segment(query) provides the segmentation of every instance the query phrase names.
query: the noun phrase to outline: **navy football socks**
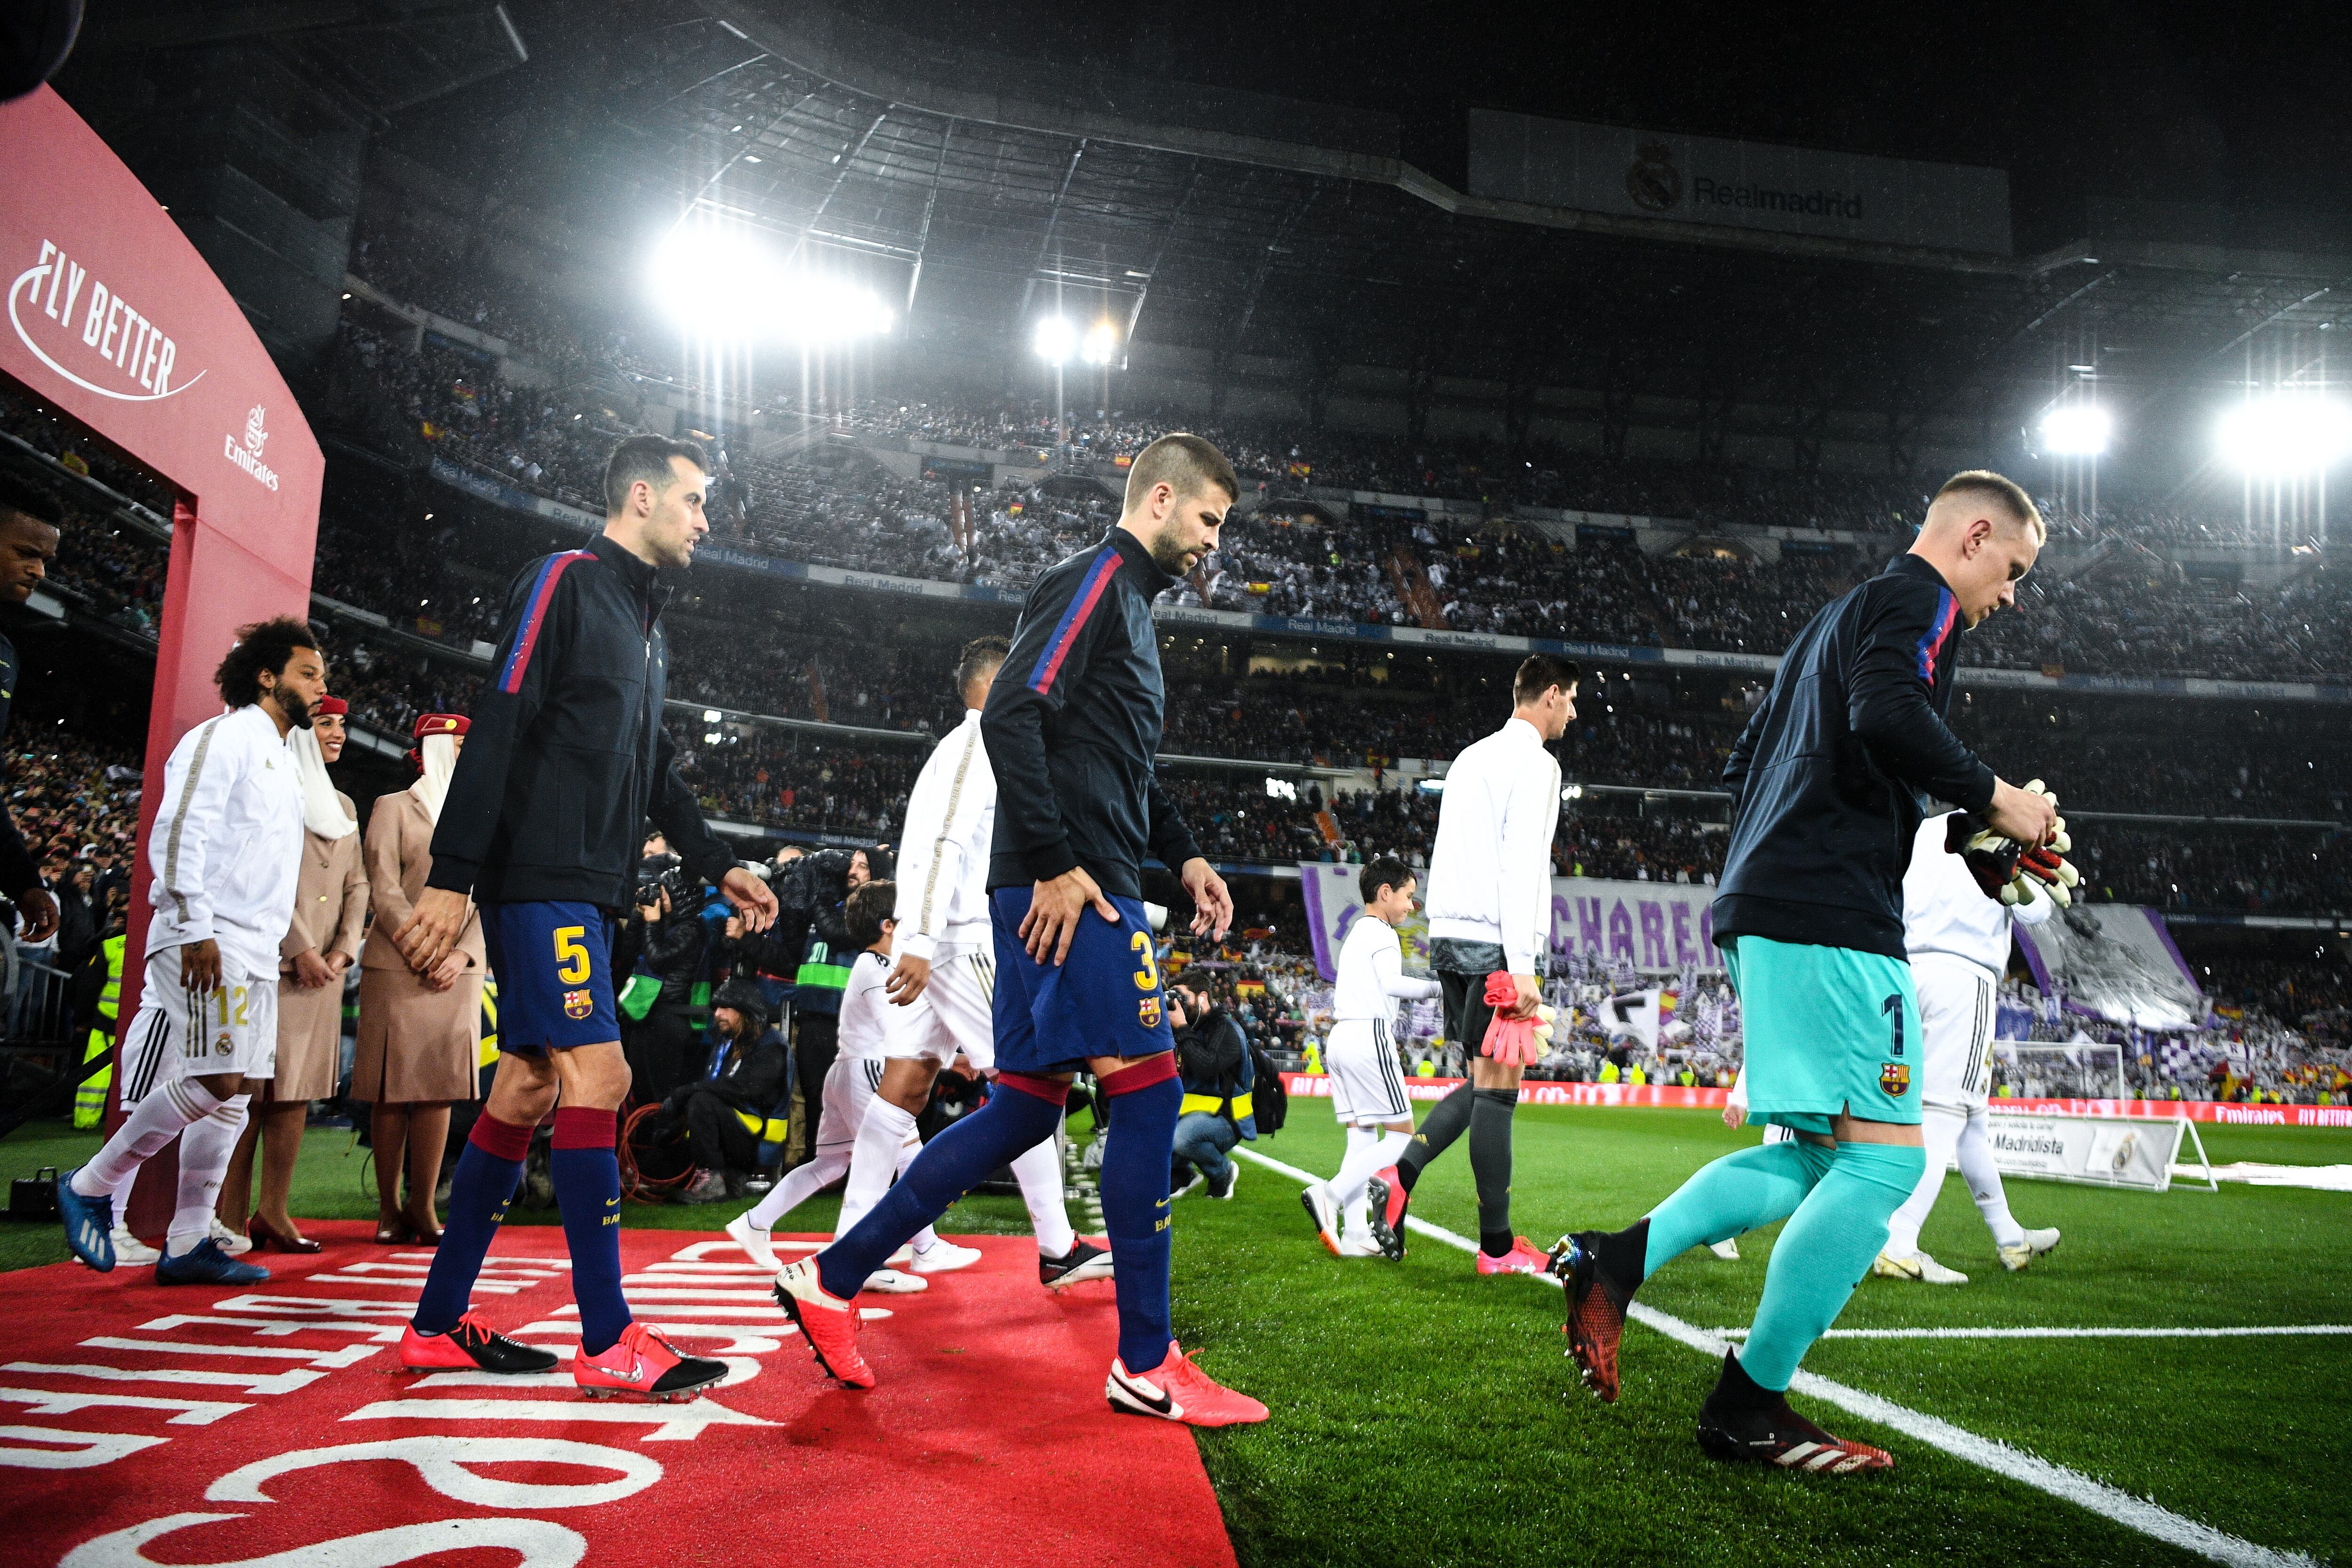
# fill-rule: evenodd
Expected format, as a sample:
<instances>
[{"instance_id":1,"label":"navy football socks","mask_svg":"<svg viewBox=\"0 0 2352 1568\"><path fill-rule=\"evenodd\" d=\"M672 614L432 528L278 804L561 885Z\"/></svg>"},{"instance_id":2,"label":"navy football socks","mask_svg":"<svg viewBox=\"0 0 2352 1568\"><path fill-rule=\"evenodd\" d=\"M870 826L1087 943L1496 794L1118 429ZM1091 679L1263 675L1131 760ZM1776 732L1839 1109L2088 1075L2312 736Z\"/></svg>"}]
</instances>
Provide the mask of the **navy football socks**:
<instances>
[{"instance_id":1,"label":"navy football socks","mask_svg":"<svg viewBox=\"0 0 2352 1568\"><path fill-rule=\"evenodd\" d=\"M1110 1249L1119 1317L1118 1358L1130 1374L1146 1375L1164 1363L1172 1336L1170 1295L1171 1239L1170 1203L1171 1147L1182 1098L1173 1052L1160 1054L1101 1079L1109 1136L1100 1172L1100 1193Z\"/></svg>"},{"instance_id":2,"label":"navy football socks","mask_svg":"<svg viewBox=\"0 0 2352 1568\"><path fill-rule=\"evenodd\" d=\"M632 1318L622 1291L619 1240L621 1196L615 1144L616 1118L614 1111L566 1106L555 1112L551 1170L572 1260L572 1285L580 1314L583 1354L593 1356L612 1347Z\"/></svg>"},{"instance_id":3,"label":"navy football socks","mask_svg":"<svg viewBox=\"0 0 2352 1568\"><path fill-rule=\"evenodd\" d=\"M932 1222L956 1200L1010 1161L1054 1134L1062 1118L1067 1086L1052 1079L1008 1071L1001 1073L986 1103L934 1137L881 1199L848 1231L815 1256L821 1284L827 1293L845 1301L856 1297L869 1276L925 1225ZM1159 1146L1164 1191L1169 1139Z\"/></svg>"},{"instance_id":4,"label":"navy football socks","mask_svg":"<svg viewBox=\"0 0 2352 1568\"><path fill-rule=\"evenodd\" d=\"M444 1228L412 1322L419 1334L446 1333L467 1310L472 1286L520 1182L533 1128L505 1123L485 1112L478 1117L454 1175Z\"/></svg>"}]
</instances>

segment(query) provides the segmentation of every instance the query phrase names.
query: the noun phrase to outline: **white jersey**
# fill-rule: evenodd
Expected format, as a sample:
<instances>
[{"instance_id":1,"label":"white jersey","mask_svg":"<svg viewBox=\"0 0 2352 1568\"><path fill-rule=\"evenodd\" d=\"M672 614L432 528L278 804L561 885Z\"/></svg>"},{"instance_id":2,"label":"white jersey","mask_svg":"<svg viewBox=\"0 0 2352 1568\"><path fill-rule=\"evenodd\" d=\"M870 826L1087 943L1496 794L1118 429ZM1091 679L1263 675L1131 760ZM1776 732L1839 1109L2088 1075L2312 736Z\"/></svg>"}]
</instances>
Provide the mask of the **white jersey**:
<instances>
[{"instance_id":1,"label":"white jersey","mask_svg":"<svg viewBox=\"0 0 2352 1568\"><path fill-rule=\"evenodd\" d=\"M997 799L996 784L980 727L981 712L973 708L935 747L910 791L897 864L894 952L931 961L941 946L953 950L985 948L992 945L987 883Z\"/></svg>"},{"instance_id":2,"label":"white jersey","mask_svg":"<svg viewBox=\"0 0 2352 1568\"><path fill-rule=\"evenodd\" d=\"M841 995L836 1022L837 1061L879 1059L886 1054L887 1032L884 1014L892 1006L885 988L891 964L885 956L870 951L860 951L852 961L849 977Z\"/></svg>"},{"instance_id":3,"label":"white jersey","mask_svg":"<svg viewBox=\"0 0 2352 1568\"><path fill-rule=\"evenodd\" d=\"M1551 851L1560 802L1560 767L1531 723L1514 717L1496 732L1464 748L1448 769L1424 895L1431 937L1499 944L1510 973L1535 973L1538 956L1549 951L1551 905Z\"/></svg>"},{"instance_id":4,"label":"white jersey","mask_svg":"<svg viewBox=\"0 0 2352 1568\"><path fill-rule=\"evenodd\" d=\"M1959 855L1946 851L1948 814L1927 818L1918 831L1903 885L1906 952L1912 955L1937 953L1966 960L1999 977L2006 970L2010 956L2012 919L2030 926L2046 921L2056 906L2045 893L2030 904L2005 905L1983 894Z\"/></svg>"},{"instance_id":5,"label":"white jersey","mask_svg":"<svg viewBox=\"0 0 2352 1568\"><path fill-rule=\"evenodd\" d=\"M1337 963L1332 1005L1333 1021L1393 1019L1399 999L1416 1000L1438 995L1440 988L1436 980L1408 978L1402 974L1401 942L1393 927L1371 915L1362 913L1355 919L1342 943Z\"/></svg>"},{"instance_id":6,"label":"white jersey","mask_svg":"<svg viewBox=\"0 0 2352 1568\"><path fill-rule=\"evenodd\" d=\"M269 715L255 705L205 721L182 737L166 763L161 810L152 827L148 849L152 876L149 894L153 912L146 936L146 955L210 939L217 944L225 975L275 981L297 894L304 831L302 795L292 754Z\"/></svg>"}]
</instances>

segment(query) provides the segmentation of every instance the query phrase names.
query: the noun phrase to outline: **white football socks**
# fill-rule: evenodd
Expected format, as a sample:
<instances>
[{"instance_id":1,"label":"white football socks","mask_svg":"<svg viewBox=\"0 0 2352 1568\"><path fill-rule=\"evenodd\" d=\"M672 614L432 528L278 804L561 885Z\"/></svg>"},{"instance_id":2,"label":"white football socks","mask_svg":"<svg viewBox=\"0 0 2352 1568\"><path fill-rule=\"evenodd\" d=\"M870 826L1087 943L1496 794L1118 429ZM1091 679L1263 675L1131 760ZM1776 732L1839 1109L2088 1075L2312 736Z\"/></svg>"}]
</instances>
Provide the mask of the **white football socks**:
<instances>
[{"instance_id":1,"label":"white football socks","mask_svg":"<svg viewBox=\"0 0 2352 1568\"><path fill-rule=\"evenodd\" d=\"M784 1215L848 1172L852 1162L847 1149L833 1148L822 1152L785 1174L746 1215L747 1224L761 1230L771 1230Z\"/></svg>"},{"instance_id":2,"label":"white football socks","mask_svg":"<svg viewBox=\"0 0 2352 1568\"><path fill-rule=\"evenodd\" d=\"M1068 1218L1057 1140L1049 1136L1012 1161L1010 1167L1017 1181L1030 1216L1040 1256L1065 1258L1076 1245L1076 1232Z\"/></svg>"},{"instance_id":3,"label":"white football socks","mask_svg":"<svg viewBox=\"0 0 2352 1568\"><path fill-rule=\"evenodd\" d=\"M176 1208L168 1231L166 1256L182 1256L208 1237L223 1177L244 1125L250 1095L241 1092L216 1105L212 1111L187 1125L183 1134L179 1159Z\"/></svg>"},{"instance_id":4,"label":"white football socks","mask_svg":"<svg viewBox=\"0 0 2352 1568\"><path fill-rule=\"evenodd\" d=\"M1978 1207L1999 1246L2016 1247L2025 1244L2025 1231L2010 1212L2001 1178L1989 1142L1986 1110L1979 1108L1971 1111L1956 1144L1960 1173L1969 1187Z\"/></svg>"},{"instance_id":5,"label":"white football socks","mask_svg":"<svg viewBox=\"0 0 2352 1568\"><path fill-rule=\"evenodd\" d=\"M183 1130L218 1109L223 1103L194 1080L178 1080L158 1086L137 1106L101 1150L75 1173L70 1185L78 1195L92 1198L119 1192L125 1197L141 1166ZM118 1206L115 1217L119 1224L123 1213Z\"/></svg>"},{"instance_id":6,"label":"white football socks","mask_svg":"<svg viewBox=\"0 0 2352 1568\"><path fill-rule=\"evenodd\" d=\"M1338 1173L1331 1179L1330 1186L1335 1197L1344 1210L1365 1197L1368 1181L1381 1170L1393 1164L1411 1145L1411 1133L1391 1130L1380 1134L1368 1128L1350 1128L1350 1146Z\"/></svg>"},{"instance_id":7,"label":"white football socks","mask_svg":"<svg viewBox=\"0 0 2352 1568\"><path fill-rule=\"evenodd\" d=\"M836 1238L847 1232L887 1194L910 1141L916 1138L916 1116L877 1094L869 1103L857 1133L835 1232Z\"/></svg>"}]
</instances>

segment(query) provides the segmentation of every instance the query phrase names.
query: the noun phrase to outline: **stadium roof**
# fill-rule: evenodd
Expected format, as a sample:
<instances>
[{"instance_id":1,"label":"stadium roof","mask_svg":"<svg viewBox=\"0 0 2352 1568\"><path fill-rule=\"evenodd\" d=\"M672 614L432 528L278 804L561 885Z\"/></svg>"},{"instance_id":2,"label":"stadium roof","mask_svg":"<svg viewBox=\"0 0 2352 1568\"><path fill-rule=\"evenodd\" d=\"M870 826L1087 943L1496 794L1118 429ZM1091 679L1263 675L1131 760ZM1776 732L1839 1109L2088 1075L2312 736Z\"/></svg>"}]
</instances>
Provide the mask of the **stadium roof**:
<instances>
[{"instance_id":1,"label":"stadium roof","mask_svg":"<svg viewBox=\"0 0 2352 1568\"><path fill-rule=\"evenodd\" d=\"M933 37L918 38L814 5L715 0L709 18L659 35L664 85L626 114L637 181L865 270L920 319L987 323L1011 337L1052 298L1072 314L1105 314L1147 341L1181 349L1543 384L1834 407L1950 412L1964 391L2049 387L2054 366L2097 345L2108 376L2153 390L2227 374L2224 353L2268 329L2329 325L2344 314L2352 259L2180 242L2158 225L2018 259L1566 211L1465 195L1402 160L1390 116L1106 71L1053 70Z\"/></svg>"}]
</instances>

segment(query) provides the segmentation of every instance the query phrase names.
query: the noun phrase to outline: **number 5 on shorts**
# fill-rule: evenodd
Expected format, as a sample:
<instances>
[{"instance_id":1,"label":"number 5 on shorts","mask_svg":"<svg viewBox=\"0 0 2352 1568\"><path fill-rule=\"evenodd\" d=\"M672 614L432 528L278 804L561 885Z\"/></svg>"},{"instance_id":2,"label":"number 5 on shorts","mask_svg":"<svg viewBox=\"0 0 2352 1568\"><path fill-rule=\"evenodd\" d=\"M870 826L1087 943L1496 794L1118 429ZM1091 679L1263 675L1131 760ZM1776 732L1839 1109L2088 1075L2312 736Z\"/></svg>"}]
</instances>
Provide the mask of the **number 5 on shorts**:
<instances>
[{"instance_id":1,"label":"number 5 on shorts","mask_svg":"<svg viewBox=\"0 0 2352 1568\"><path fill-rule=\"evenodd\" d=\"M575 925L553 928L552 937L555 955L558 961L557 977L566 985L578 986L589 980L592 970L591 955L581 938L584 936L586 927Z\"/></svg>"}]
</instances>

